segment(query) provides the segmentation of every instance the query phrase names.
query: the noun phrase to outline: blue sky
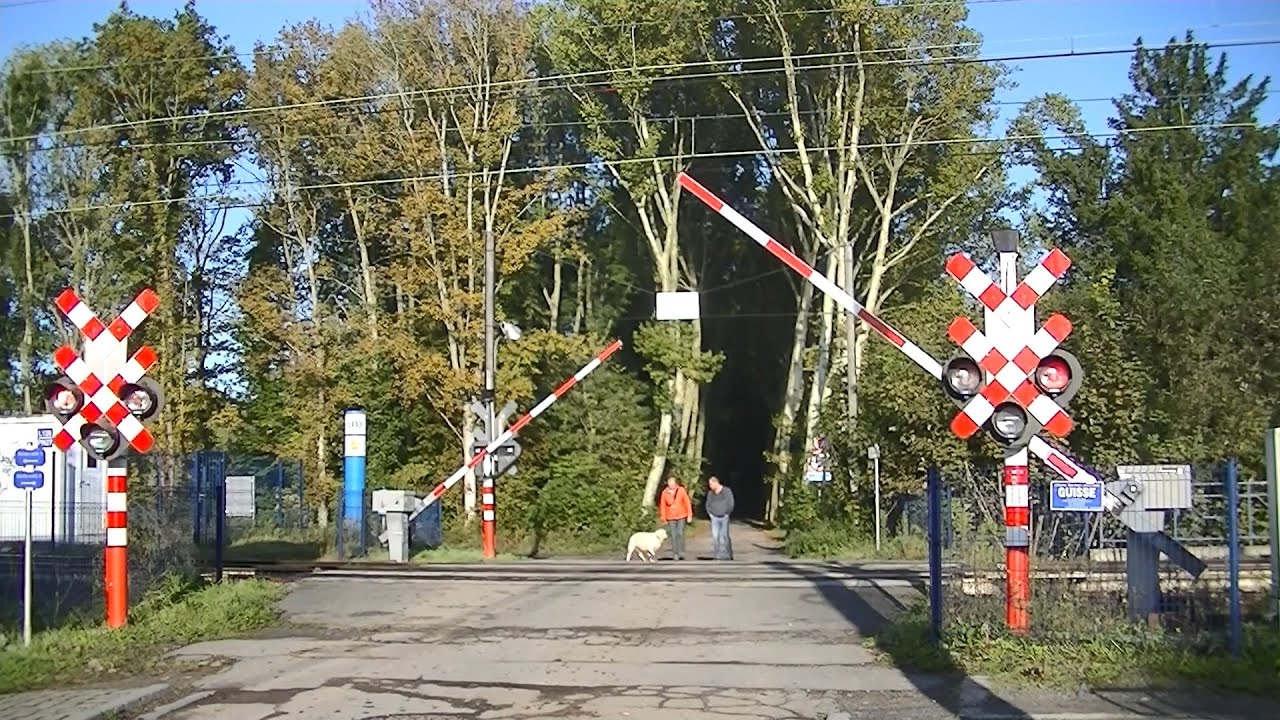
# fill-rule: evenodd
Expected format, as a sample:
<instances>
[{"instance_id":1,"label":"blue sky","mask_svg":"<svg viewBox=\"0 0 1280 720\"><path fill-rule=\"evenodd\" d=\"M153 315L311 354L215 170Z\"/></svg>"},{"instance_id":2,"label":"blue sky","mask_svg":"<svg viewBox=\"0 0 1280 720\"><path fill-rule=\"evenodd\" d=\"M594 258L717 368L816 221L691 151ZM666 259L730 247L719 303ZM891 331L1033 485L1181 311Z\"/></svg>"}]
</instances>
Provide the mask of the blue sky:
<instances>
[{"instance_id":1,"label":"blue sky","mask_svg":"<svg viewBox=\"0 0 1280 720\"><path fill-rule=\"evenodd\" d=\"M1211 42L1280 38L1280 1L1263 0L978 0L970 5L970 23L985 35L984 56L1013 56L1125 47L1141 35L1148 44L1158 44L1193 27L1200 39ZM1102 130L1111 105L1104 99L1127 90L1127 55L1015 61L1017 87L1002 92L1003 116L1016 114L1016 103L1046 92L1059 92L1082 101L1091 129ZM313 18L334 26L365 11L366 0L197 0L197 8L242 52L250 51L255 41L270 41L283 26ZM111 0L0 0L0 56L6 56L18 45L86 35L119 4ZM1261 75L1280 73L1280 45L1228 49L1234 72ZM129 5L138 12L167 17L182 6L181 0L136 0ZM1268 103L1264 120L1273 121L1280 117L1280 102L1273 97Z\"/></svg>"},{"instance_id":2,"label":"blue sky","mask_svg":"<svg viewBox=\"0 0 1280 720\"><path fill-rule=\"evenodd\" d=\"M1140 36L1149 45L1158 45L1191 29L1206 43L1280 39L1280 1L1267 0L976 0L970 3L970 23L984 35L983 56L1003 58L1127 48ZM1110 98L1128 91L1128 54L1012 60L1014 87L1000 91L1000 132L1025 101L1046 92L1058 92L1078 101L1090 130L1103 133L1112 108ZM271 41L283 26L314 18L334 26L366 12L367 0L197 0L197 7L241 53L249 53L256 41ZM16 46L90 35L93 24L105 18L119 3L113 0L0 0L0 56L7 56ZM1280 74L1280 45L1227 48L1232 71L1235 76ZM136 12L169 17L184 4L181 0L137 0L129 4ZM1263 109L1263 122L1276 122L1280 117L1280 93L1273 92ZM1031 179L1026 172L1016 172L1013 179L1020 182Z\"/></svg>"}]
</instances>

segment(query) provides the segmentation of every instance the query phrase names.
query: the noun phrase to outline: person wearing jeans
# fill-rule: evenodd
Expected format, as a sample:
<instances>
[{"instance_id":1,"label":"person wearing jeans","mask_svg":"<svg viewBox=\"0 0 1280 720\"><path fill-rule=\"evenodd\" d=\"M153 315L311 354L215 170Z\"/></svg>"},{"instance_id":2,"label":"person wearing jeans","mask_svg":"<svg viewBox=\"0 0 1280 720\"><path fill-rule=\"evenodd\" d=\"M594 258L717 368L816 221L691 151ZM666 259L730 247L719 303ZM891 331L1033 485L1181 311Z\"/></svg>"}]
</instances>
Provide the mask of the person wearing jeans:
<instances>
[{"instance_id":1,"label":"person wearing jeans","mask_svg":"<svg viewBox=\"0 0 1280 720\"><path fill-rule=\"evenodd\" d=\"M672 547L673 559L682 561L685 553L684 530L686 525L693 517L691 501L686 488L681 485L675 476L671 475L666 478L666 487L663 491L659 500L659 519L666 524Z\"/></svg>"},{"instance_id":2,"label":"person wearing jeans","mask_svg":"<svg viewBox=\"0 0 1280 720\"><path fill-rule=\"evenodd\" d=\"M713 476L708 479L708 491L704 508L710 518L713 550L713 555L716 560L733 560L733 555L730 534L730 517L734 507L734 497L731 489L723 485L717 477Z\"/></svg>"}]
</instances>

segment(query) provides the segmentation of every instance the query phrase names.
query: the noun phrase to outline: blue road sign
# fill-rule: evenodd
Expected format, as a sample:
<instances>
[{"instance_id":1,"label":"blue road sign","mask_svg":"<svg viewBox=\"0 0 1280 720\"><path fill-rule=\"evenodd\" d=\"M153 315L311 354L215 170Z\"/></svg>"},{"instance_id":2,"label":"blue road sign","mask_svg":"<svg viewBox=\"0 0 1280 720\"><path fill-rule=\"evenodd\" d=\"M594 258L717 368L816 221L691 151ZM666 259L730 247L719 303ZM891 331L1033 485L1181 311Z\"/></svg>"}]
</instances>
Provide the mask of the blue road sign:
<instances>
[{"instance_id":1,"label":"blue road sign","mask_svg":"<svg viewBox=\"0 0 1280 720\"><path fill-rule=\"evenodd\" d=\"M1102 483L1090 482L1053 481L1051 485L1050 500L1050 510L1062 512L1102 512L1104 492Z\"/></svg>"},{"instance_id":2,"label":"blue road sign","mask_svg":"<svg viewBox=\"0 0 1280 720\"><path fill-rule=\"evenodd\" d=\"M43 448L21 448L16 451L14 457L15 464L19 466L32 466L30 467L42 466L46 460L46 456Z\"/></svg>"},{"instance_id":3,"label":"blue road sign","mask_svg":"<svg viewBox=\"0 0 1280 720\"><path fill-rule=\"evenodd\" d=\"M52 428L38 428L37 432L38 438L38 445L41 447L53 447L53 441L54 433Z\"/></svg>"},{"instance_id":4,"label":"blue road sign","mask_svg":"<svg viewBox=\"0 0 1280 720\"><path fill-rule=\"evenodd\" d=\"M40 471L22 471L21 470L13 472L13 487L20 489L38 489L44 486L44 474Z\"/></svg>"}]
</instances>

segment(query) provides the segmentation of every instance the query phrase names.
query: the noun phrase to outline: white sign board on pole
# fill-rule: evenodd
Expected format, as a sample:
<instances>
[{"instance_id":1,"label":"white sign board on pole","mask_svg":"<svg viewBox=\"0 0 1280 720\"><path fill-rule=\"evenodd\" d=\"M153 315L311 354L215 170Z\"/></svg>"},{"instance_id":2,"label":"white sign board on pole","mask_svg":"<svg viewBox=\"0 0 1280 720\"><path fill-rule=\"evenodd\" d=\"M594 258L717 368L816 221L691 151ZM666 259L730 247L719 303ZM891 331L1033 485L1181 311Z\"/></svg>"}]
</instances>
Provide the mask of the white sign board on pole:
<instances>
[{"instance_id":1,"label":"white sign board on pole","mask_svg":"<svg viewBox=\"0 0 1280 720\"><path fill-rule=\"evenodd\" d=\"M698 292L657 292L655 303L655 315L657 320L694 320L699 318L700 306Z\"/></svg>"},{"instance_id":2,"label":"white sign board on pole","mask_svg":"<svg viewBox=\"0 0 1280 720\"><path fill-rule=\"evenodd\" d=\"M245 517L254 518L256 510L256 477L252 475L245 476L226 476L225 481L226 494L225 511L226 517Z\"/></svg>"}]
</instances>

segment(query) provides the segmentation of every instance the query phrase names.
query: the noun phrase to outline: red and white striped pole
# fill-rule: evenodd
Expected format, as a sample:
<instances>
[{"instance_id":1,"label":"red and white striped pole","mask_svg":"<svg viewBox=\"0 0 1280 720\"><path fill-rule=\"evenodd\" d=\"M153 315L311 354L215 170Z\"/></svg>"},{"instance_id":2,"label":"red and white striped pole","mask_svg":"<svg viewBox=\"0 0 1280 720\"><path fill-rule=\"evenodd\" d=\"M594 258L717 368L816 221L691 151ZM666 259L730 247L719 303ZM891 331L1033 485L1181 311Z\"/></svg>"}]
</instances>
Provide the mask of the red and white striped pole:
<instances>
[{"instance_id":1,"label":"red and white striped pole","mask_svg":"<svg viewBox=\"0 0 1280 720\"><path fill-rule=\"evenodd\" d=\"M566 380L549 395L541 401L528 413L515 422L504 432L490 442L488 446L474 456L464 465L438 485L423 499L423 505L409 515L409 523L421 512L438 499L465 476L466 472L479 464L494 451L519 433L521 429L543 412L622 347L622 340L615 340L572 376ZM490 484L486 499L482 494L482 514L487 501L489 511L493 512L493 500L492 487Z\"/></svg>"},{"instance_id":2,"label":"red and white striped pole","mask_svg":"<svg viewBox=\"0 0 1280 720\"><path fill-rule=\"evenodd\" d=\"M1005 497L1006 555L1006 625L1014 633L1022 634L1029 631L1031 593L1029 552L1031 523L1030 512L1028 450L1023 448L1004 459L1002 483ZM1031 337L1035 331L1034 304L1019 310L1006 309L1002 317L999 309L989 307L985 309L987 331L998 348L1021 344L1020 340ZM1011 249L998 251L1001 290L1011 298L1017 288L1017 247Z\"/></svg>"},{"instance_id":3,"label":"red and white striped pole","mask_svg":"<svg viewBox=\"0 0 1280 720\"><path fill-rule=\"evenodd\" d=\"M492 472L485 473L482 480L481 509L482 551L485 558L496 558L496 529L495 486ZM489 458L486 462L493 462Z\"/></svg>"},{"instance_id":4,"label":"red and white striped pole","mask_svg":"<svg viewBox=\"0 0 1280 720\"><path fill-rule=\"evenodd\" d=\"M108 467L106 471L106 525L105 580L106 618L108 627L119 628L126 624L128 611L127 525L127 469L123 467Z\"/></svg>"}]
</instances>

